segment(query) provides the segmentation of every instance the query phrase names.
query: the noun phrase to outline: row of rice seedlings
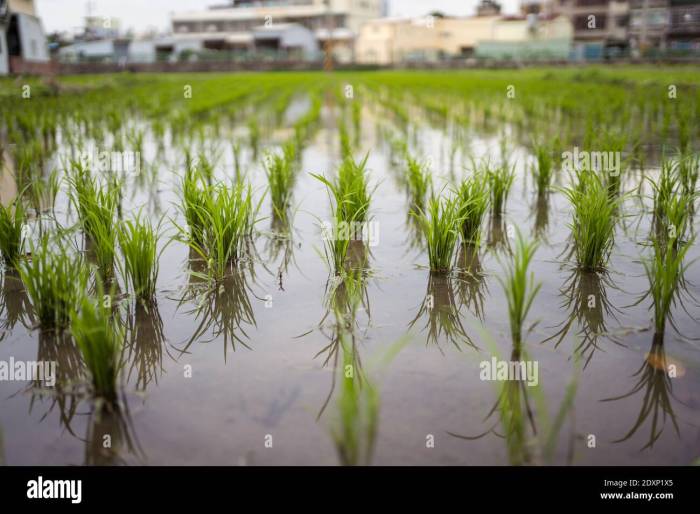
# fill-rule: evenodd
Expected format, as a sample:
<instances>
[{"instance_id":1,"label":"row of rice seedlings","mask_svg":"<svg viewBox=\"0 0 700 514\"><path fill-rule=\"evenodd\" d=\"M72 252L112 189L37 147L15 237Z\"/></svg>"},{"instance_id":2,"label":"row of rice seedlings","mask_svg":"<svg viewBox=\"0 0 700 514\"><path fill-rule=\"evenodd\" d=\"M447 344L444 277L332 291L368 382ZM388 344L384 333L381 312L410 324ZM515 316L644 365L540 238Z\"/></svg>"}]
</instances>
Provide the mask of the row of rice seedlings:
<instances>
[{"instance_id":1,"label":"row of rice seedlings","mask_svg":"<svg viewBox=\"0 0 700 514\"><path fill-rule=\"evenodd\" d=\"M110 403L117 402L117 386L120 369L121 342L123 338L123 333L118 323L114 320L110 301L105 303L102 287L99 285L96 297L92 298L87 296L82 297L72 314L71 325L71 332L80 351L91 378L93 394Z\"/></svg>"},{"instance_id":2,"label":"row of rice seedlings","mask_svg":"<svg viewBox=\"0 0 700 514\"><path fill-rule=\"evenodd\" d=\"M69 326L71 313L86 289L88 277L88 273L80 255L71 253L66 250L67 241L61 240L53 242L46 235L41 237L38 244L30 244L31 257L21 262L19 268L20 275L33 306L34 312L42 329L63 329Z\"/></svg>"},{"instance_id":3,"label":"row of rice seedlings","mask_svg":"<svg viewBox=\"0 0 700 514\"><path fill-rule=\"evenodd\" d=\"M505 279L499 279L505 292L508 305L508 313L512 340L515 347L519 347L522 342L523 328L526 318L534 300L541 287L541 283L535 283L534 273L528 271L537 248L536 242L526 242L518 230L516 237L516 245L512 261L508 266Z\"/></svg>"},{"instance_id":4,"label":"row of rice seedlings","mask_svg":"<svg viewBox=\"0 0 700 514\"><path fill-rule=\"evenodd\" d=\"M276 153L266 155L264 167L266 172L272 205L273 216L280 221L286 221L288 217L295 180L294 158L293 147L290 151L286 145L283 154Z\"/></svg>"},{"instance_id":5,"label":"row of rice seedlings","mask_svg":"<svg viewBox=\"0 0 700 514\"><path fill-rule=\"evenodd\" d=\"M137 299L148 304L154 300L159 269L159 259L163 249L158 252L159 227L154 227L149 219L143 219L140 213L132 220L127 220L122 223L118 232L118 239L123 258L122 271L125 282Z\"/></svg>"},{"instance_id":6,"label":"row of rice seedlings","mask_svg":"<svg viewBox=\"0 0 700 514\"><path fill-rule=\"evenodd\" d=\"M535 151L536 162L531 168L532 175L534 180L538 198L543 198L547 196L551 186L554 174L554 162L552 154L552 150L549 146L542 144L536 144Z\"/></svg>"},{"instance_id":7,"label":"row of rice seedlings","mask_svg":"<svg viewBox=\"0 0 700 514\"><path fill-rule=\"evenodd\" d=\"M411 206L414 208L423 209L425 204L426 197L432 188L432 176L427 163L421 162L409 154L406 155L407 174L407 186L411 201Z\"/></svg>"},{"instance_id":8,"label":"row of rice seedlings","mask_svg":"<svg viewBox=\"0 0 700 514\"><path fill-rule=\"evenodd\" d=\"M468 245L479 246L481 238L481 227L489 206L490 196L488 177L481 172L475 171L475 173L462 182L457 190L458 206L458 217L460 220L460 230L463 243Z\"/></svg>"},{"instance_id":9,"label":"row of rice seedlings","mask_svg":"<svg viewBox=\"0 0 700 514\"><path fill-rule=\"evenodd\" d=\"M572 232L573 243L577 266L584 271L604 271L613 248L615 227L620 200L609 196L607 188L597 173L589 171L583 171L578 174L578 183L571 187L563 189L563 193L569 200L573 208L573 219L569 226Z\"/></svg>"},{"instance_id":10,"label":"row of rice seedlings","mask_svg":"<svg viewBox=\"0 0 700 514\"><path fill-rule=\"evenodd\" d=\"M7 206L0 205L0 255L5 265L14 268L19 266L20 259L23 255L23 231L26 221L26 213L19 197Z\"/></svg>"},{"instance_id":11,"label":"row of rice seedlings","mask_svg":"<svg viewBox=\"0 0 700 514\"><path fill-rule=\"evenodd\" d=\"M499 166L494 168L488 167L486 171L486 175L491 193L491 204L492 214L497 217L501 216L505 212L505 208L509 194L515 178L514 170L505 162Z\"/></svg>"}]
</instances>

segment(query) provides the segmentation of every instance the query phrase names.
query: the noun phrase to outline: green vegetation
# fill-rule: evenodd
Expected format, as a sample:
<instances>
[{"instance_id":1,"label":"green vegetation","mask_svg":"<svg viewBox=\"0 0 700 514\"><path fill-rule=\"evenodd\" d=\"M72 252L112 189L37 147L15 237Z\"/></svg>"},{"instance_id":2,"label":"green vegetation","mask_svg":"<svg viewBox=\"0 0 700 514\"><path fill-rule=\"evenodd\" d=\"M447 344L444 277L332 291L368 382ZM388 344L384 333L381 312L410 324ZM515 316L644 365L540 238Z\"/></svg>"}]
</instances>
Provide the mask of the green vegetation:
<instances>
[{"instance_id":1,"label":"green vegetation","mask_svg":"<svg viewBox=\"0 0 700 514\"><path fill-rule=\"evenodd\" d=\"M489 186L486 176L481 173L476 172L461 183L457 191L458 205L458 217L461 221L460 229L463 243L476 246L480 245L481 235L481 229L489 204Z\"/></svg>"},{"instance_id":2,"label":"green vegetation","mask_svg":"<svg viewBox=\"0 0 700 514\"><path fill-rule=\"evenodd\" d=\"M574 250L577 264L580 269L587 271L603 271L607 264L614 242L614 236L619 200L610 197L606 188L597 173L585 171L578 174L579 182L574 186L563 190L573 209L573 220L569 226L572 232Z\"/></svg>"},{"instance_id":3,"label":"green vegetation","mask_svg":"<svg viewBox=\"0 0 700 514\"><path fill-rule=\"evenodd\" d=\"M0 205L0 256L6 265L15 268L19 266L20 259L23 254L23 228L26 222L26 215L20 199L17 199L8 206Z\"/></svg>"},{"instance_id":4,"label":"green vegetation","mask_svg":"<svg viewBox=\"0 0 700 514\"><path fill-rule=\"evenodd\" d=\"M66 250L68 244L66 240L51 241L48 236L43 236L37 244L30 244L31 258L21 261L19 269L21 278L24 283L36 316L42 328L47 329L63 329L69 326L71 313L86 290L88 274L82 259Z\"/></svg>"},{"instance_id":5,"label":"green vegetation","mask_svg":"<svg viewBox=\"0 0 700 514\"><path fill-rule=\"evenodd\" d=\"M122 223L119 229L118 238L123 257L122 273L126 284L130 286L132 292L138 300L147 303L153 301L156 291L156 285L159 269L159 258L162 251L158 252L159 227L154 227L149 220L143 218L140 213L132 220L127 220Z\"/></svg>"},{"instance_id":6,"label":"green vegetation","mask_svg":"<svg viewBox=\"0 0 700 514\"><path fill-rule=\"evenodd\" d=\"M430 267L431 271L440 272L448 271L452 268L453 259L459 237L459 229L461 221L459 214L459 206L457 197L449 197L442 200L434 196L428 203L427 210L415 214L418 220L426 242Z\"/></svg>"}]
</instances>

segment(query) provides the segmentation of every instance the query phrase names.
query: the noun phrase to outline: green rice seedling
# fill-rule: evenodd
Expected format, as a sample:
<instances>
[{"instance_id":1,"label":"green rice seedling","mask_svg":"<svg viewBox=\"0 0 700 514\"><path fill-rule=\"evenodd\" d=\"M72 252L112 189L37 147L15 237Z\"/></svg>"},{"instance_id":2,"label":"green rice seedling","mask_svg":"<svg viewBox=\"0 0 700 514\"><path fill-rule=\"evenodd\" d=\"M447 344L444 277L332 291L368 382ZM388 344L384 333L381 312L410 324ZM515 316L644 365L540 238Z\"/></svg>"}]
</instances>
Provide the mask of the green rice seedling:
<instances>
[{"instance_id":1,"label":"green rice seedling","mask_svg":"<svg viewBox=\"0 0 700 514\"><path fill-rule=\"evenodd\" d=\"M491 208L494 216L501 216L505 211L506 202L515 177L514 170L504 163L500 166L495 168L488 168L486 174L491 193Z\"/></svg>"},{"instance_id":2,"label":"green rice seedling","mask_svg":"<svg viewBox=\"0 0 700 514\"><path fill-rule=\"evenodd\" d=\"M667 319L673 323L671 309L676 302L679 292L679 287L683 279L686 267L684 263L685 256L692 244L683 245L676 249L673 244L666 245L659 241L653 241L654 252L652 257L643 261L650 286L647 295L651 296L653 303L655 329L657 334L663 334Z\"/></svg>"},{"instance_id":3,"label":"green rice seedling","mask_svg":"<svg viewBox=\"0 0 700 514\"><path fill-rule=\"evenodd\" d=\"M481 238L480 231L487 210L489 205L489 187L486 176L480 173L476 173L464 180L457 190L458 208L458 217L461 219L460 230L463 243L468 245L479 246Z\"/></svg>"},{"instance_id":4,"label":"green rice seedling","mask_svg":"<svg viewBox=\"0 0 700 514\"><path fill-rule=\"evenodd\" d=\"M680 245L684 242L691 218L692 214L692 208L696 195L679 191L668 199L662 209L664 213L663 227L665 228L664 233L658 232L660 241L670 244L674 250L678 250Z\"/></svg>"},{"instance_id":5,"label":"green rice seedling","mask_svg":"<svg viewBox=\"0 0 700 514\"><path fill-rule=\"evenodd\" d=\"M248 126L249 144L252 150L254 158L256 158L258 154L259 145L260 139L260 128L258 122L256 118L251 118L248 122Z\"/></svg>"},{"instance_id":6,"label":"green rice seedling","mask_svg":"<svg viewBox=\"0 0 700 514\"><path fill-rule=\"evenodd\" d=\"M268 181L273 213L280 220L286 220L288 216L295 179L295 175L293 165L293 161L287 160L287 155L274 153L266 156L264 166Z\"/></svg>"},{"instance_id":7,"label":"green rice seedling","mask_svg":"<svg viewBox=\"0 0 700 514\"><path fill-rule=\"evenodd\" d=\"M549 192L552 182L554 170L554 165L551 148L545 145L539 144L535 146L535 152L536 162L531 169L537 192L537 196L541 198L545 197Z\"/></svg>"},{"instance_id":8,"label":"green rice seedling","mask_svg":"<svg viewBox=\"0 0 700 514\"><path fill-rule=\"evenodd\" d=\"M181 184L181 192L182 202L180 206L189 229L188 240L197 245L201 245L204 231L204 221L200 215L201 211L204 207L208 193L206 180L200 171L195 166L187 165L184 177Z\"/></svg>"},{"instance_id":9,"label":"green rice seedling","mask_svg":"<svg viewBox=\"0 0 700 514\"><path fill-rule=\"evenodd\" d=\"M362 125L362 106L360 102L354 101L351 104L352 114L352 118L354 130L354 141L356 145L358 145L361 137Z\"/></svg>"},{"instance_id":10,"label":"green rice seedling","mask_svg":"<svg viewBox=\"0 0 700 514\"><path fill-rule=\"evenodd\" d=\"M23 254L23 230L26 220L26 215L20 198L16 198L10 205L6 206L0 204L0 256L6 265L14 268L18 267L20 259Z\"/></svg>"},{"instance_id":11,"label":"green rice seedling","mask_svg":"<svg viewBox=\"0 0 700 514\"><path fill-rule=\"evenodd\" d=\"M458 200L455 196L441 200L433 196L428 203L427 210L415 214L419 221L426 244L428 252L430 270L436 272L445 272L450 270L459 237L459 230L461 222L458 209Z\"/></svg>"},{"instance_id":12,"label":"green rice seedling","mask_svg":"<svg viewBox=\"0 0 700 514\"><path fill-rule=\"evenodd\" d=\"M665 215L664 209L670 199L678 189L679 183L678 167L676 163L669 159L665 159L662 163L661 169L658 178L655 180L649 177L648 179L651 185L653 192L654 214L654 224L661 223Z\"/></svg>"},{"instance_id":13,"label":"green rice seedling","mask_svg":"<svg viewBox=\"0 0 700 514\"><path fill-rule=\"evenodd\" d=\"M678 172L681 184L686 194L694 194L697 190L697 183L700 172L700 154L693 154L680 157L678 165Z\"/></svg>"},{"instance_id":14,"label":"green rice seedling","mask_svg":"<svg viewBox=\"0 0 700 514\"><path fill-rule=\"evenodd\" d=\"M350 137L345 123L341 122L339 125L339 139L340 143L341 155L342 159L351 159L353 154L353 149Z\"/></svg>"},{"instance_id":15,"label":"green rice seedling","mask_svg":"<svg viewBox=\"0 0 700 514\"><path fill-rule=\"evenodd\" d=\"M409 193L411 200L412 207L420 209L424 207L426 198L432 187L432 177L429 169L426 163L422 163L410 155L406 155L407 171L407 184Z\"/></svg>"},{"instance_id":16,"label":"green rice seedling","mask_svg":"<svg viewBox=\"0 0 700 514\"><path fill-rule=\"evenodd\" d=\"M252 232L260 205L253 203L251 186L238 181L231 186L221 183L206 189L201 198L202 204L194 206L191 214L196 219L195 223L202 227L201 238L201 244L190 239L186 240L194 250L208 263L210 275L217 281L222 280L230 270L231 264L236 263L243 253L245 240Z\"/></svg>"},{"instance_id":17,"label":"green rice seedling","mask_svg":"<svg viewBox=\"0 0 700 514\"><path fill-rule=\"evenodd\" d=\"M569 226L572 232L575 256L578 267L585 271L601 271L605 269L614 243L614 235L620 198L611 198L606 188L598 174L591 172L584 172L579 175L579 183L575 186L562 190L569 200L573 208L573 219Z\"/></svg>"},{"instance_id":18,"label":"green rice seedling","mask_svg":"<svg viewBox=\"0 0 700 514\"><path fill-rule=\"evenodd\" d=\"M321 175L310 174L325 185L334 200L337 212L337 220L347 223L354 223L361 224L367 221L369 212L371 197L366 170L366 165L369 154L361 161L357 162L349 157L343 161L338 171L337 179L333 182Z\"/></svg>"},{"instance_id":19,"label":"green rice seedling","mask_svg":"<svg viewBox=\"0 0 700 514\"><path fill-rule=\"evenodd\" d=\"M89 169L78 162L73 161L68 180L71 189L70 198L76 209L82 229L89 238L95 240L113 225L119 202L121 183L115 179L107 181L105 188L99 182L91 173Z\"/></svg>"},{"instance_id":20,"label":"green rice seedling","mask_svg":"<svg viewBox=\"0 0 700 514\"><path fill-rule=\"evenodd\" d=\"M28 193L32 206L37 214L46 211L54 211L55 202L60 188L58 172L54 168L46 178L38 178L32 181L28 189Z\"/></svg>"},{"instance_id":21,"label":"green rice seedling","mask_svg":"<svg viewBox=\"0 0 700 514\"><path fill-rule=\"evenodd\" d=\"M118 231L118 239L123 258L121 270L125 283L131 290L138 300L147 303L153 301L156 290L156 285L159 269L159 257L162 250L158 252L159 227L154 227L148 219L142 219L140 212L134 219L123 221L120 225Z\"/></svg>"},{"instance_id":22,"label":"green rice seedling","mask_svg":"<svg viewBox=\"0 0 700 514\"><path fill-rule=\"evenodd\" d=\"M90 375L94 395L110 403L116 402L120 365L121 343L123 336L118 324L114 321L111 305L102 301L103 295L99 292L97 298L83 297L81 301L72 314L71 331L81 353Z\"/></svg>"},{"instance_id":23,"label":"green rice seedling","mask_svg":"<svg viewBox=\"0 0 700 514\"><path fill-rule=\"evenodd\" d=\"M535 283L534 273L528 271L537 248L536 242L526 242L519 230L516 239L516 246L512 261L508 266L505 279L499 279L505 292L508 305L508 311L512 340L514 345L517 349L522 342L523 328L526 318L534 300L541 287L541 283Z\"/></svg>"},{"instance_id":24,"label":"green rice seedling","mask_svg":"<svg viewBox=\"0 0 700 514\"><path fill-rule=\"evenodd\" d=\"M33 306L35 316L43 329L63 329L69 326L71 312L78 304L87 287L88 273L81 257L67 252L65 241L57 241L53 245L47 236L43 236L37 244L30 244L31 258L20 262L19 272Z\"/></svg>"}]
</instances>

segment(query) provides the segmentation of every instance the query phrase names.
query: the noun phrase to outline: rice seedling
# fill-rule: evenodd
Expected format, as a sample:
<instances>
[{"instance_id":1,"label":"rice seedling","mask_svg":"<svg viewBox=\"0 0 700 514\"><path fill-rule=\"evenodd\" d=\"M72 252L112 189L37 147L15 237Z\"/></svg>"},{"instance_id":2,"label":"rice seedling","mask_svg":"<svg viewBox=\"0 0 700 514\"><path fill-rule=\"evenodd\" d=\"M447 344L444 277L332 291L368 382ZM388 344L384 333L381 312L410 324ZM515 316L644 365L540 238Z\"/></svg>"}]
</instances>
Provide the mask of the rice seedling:
<instances>
[{"instance_id":1,"label":"rice seedling","mask_svg":"<svg viewBox=\"0 0 700 514\"><path fill-rule=\"evenodd\" d=\"M679 160L678 167L678 172L681 184L685 193L688 194L695 194L697 190L697 183L700 172L700 154L683 155Z\"/></svg>"},{"instance_id":2,"label":"rice seedling","mask_svg":"<svg viewBox=\"0 0 700 514\"><path fill-rule=\"evenodd\" d=\"M88 274L81 257L67 252L65 248L66 241L58 241L53 244L47 236L43 236L37 244L30 244L31 258L20 262L19 272L31 301L37 320L43 329L63 329L69 326L71 312L75 308L87 287Z\"/></svg>"},{"instance_id":3,"label":"rice seedling","mask_svg":"<svg viewBox=\"0 0 700 514\"><path fill-rule=\"evenodd\" d=\"M667 319L673 324L671 310L677 300L679 292L679 287L682 282L686 267L684 261L691 244L683 245L676 249L672 245L666 245L656 239L653 243L653 256L643 261L644 268L650 284L650 289L642 299L650 295L653 301L654 321L655 329L657 334L663 334Z\"/></svg>"},{"instance_id":4,"label":"rice seedling","mask_svg":"<svg viewBox=\"0 0 700 514\"><path fill-rule=\"evenodd\" d=\"M654 225L660 225L665 216L664 208L677 190L679 185L678 166L674 161L667 159L662 162L662 165L658 177L655 181L652 177L646 177L650 183L653 191L654 217Z\"/></svg>"},{"instance_id":5,"label":"rice seedling","mask_svg":"<svg viewBox=\"0 0 700 514\"><path fill-rule=\"evenodd\" d=\"M122 333L118 325L113 319L111 305L102 301L102 294L98 294L97 298L83 297L79 304L72 312L71 331L81 353L90 375L94 395L112 403L117 401L117 385L119 376Z\"/></svg>"},{"instance_id":6,"label":"rice seedling","mask_svg":"<svg viewBox=\"0 0 700 514\"><path fill-rule=\"evenodd\" d=\"M459 216L459 206L457 197L452 196L441 200L435 196L430 199L426 211L421 211L415 215L419 221L427 246L430 270L437 272L445 272L451 269L453 259L459 236L459 228L462 220Z\"/></svg>"},{"instance_id":7,"label":"rice seedling","mask_svg":"<svg viewBox=\"0 0 700 514\"><path fill-rule=\"evenodd\" d=\"M528 271L537 248L536 242L526 242L518 230L516 238L516 246L512 261L507 268L505 279L499 279L505 292L508 305L508 313L512 339L514 346L519 347L522 342L523 328L526 318L534 300L541 287L541 283L535 283L534 273Z\"/></svg>"},{"instance_id":8,"label":"rice seedling","mask_svg":"<svg viewBox=\"0 0 700 514\"><path fill-rule=\"evenodd\" d=\"M8 266L14 268L18 267L20 259L23 254L23 228L26 222L26 215L22 204L21 199L17 198L7 206L0 204L0 255L4 263Z\"/></svg>"},{"instance_id":9,"label":"rice seedling","mask_svg":"<svg viewBox=\"0 0 700 514\"><path fill-rule=\"evenodd\" d=\"M268 181L268 185L272 204L273 215L280 220L286 220L288 216L295 179L295 175L293 165L293 160L288 160L288 155L275 153L266 155L264 166Z\"/></svg>"},{"instance_id":10,"label":"rice seedling","mask_svg":"<svg viewBox=\"0 0 700 514\"><path fill-rule=\"evenodd\" d=\"M491 193L491 208L494 216L501 216L505 211L506 204L515 176L514 170L505 163L495 168L487 168L486 174Z\"/></svg>"},{"instance_id":11,"label":"rice seedling","mask_svg":"<svg viewBox=\"0 0 700 514\"><path fill-rule=\"evenodd\" d=\"M185 174L181 184L181 194L182 202L180 206L189 229L188 238L194 245L201 245L204 231L204 221L199 215L206 202L207 192L206 180L200 171L195 167L188 165L186 168Z\"/></svg>"},{"instance_id":12,"label":"rice seedling","mask_svg":"<svg viewBox=\"0 0 700 514\"><path fill-rule=\"evenodd\" d=\"M222 183L203 189L196 202L188 205L191 226L200 227L198 234L199 242L191 237L191 232L183 238L208 264L210 275L217 281L222 280L230 270L231 265L238 261L243 254L245 240L252 232L260 205L253 203L251 186L238 181L231 186ZM186 233L182 228L176 226L181 234Z\"/></svg>"},{"instance_id":13,"label":"rice seedling","mask_svg":"<svg viewBox=\"0 0 700 514\"><path fill-rule=\"evenodd\" d=\"M324 184L334 199L338 214L338 219L347 223L363 223L367 221L371 198L366 169L366 165L369 154L363 160L358 162L350 157L344 159L338 171L337 179L333 182L318 174L311 175Z\"/></svg>"},{"instance_id":14,"label":"rice seedling","mask_svg":"<svg viewBox=\"0 0 700 514\"><path fill-rule=\"evenodd\" d=\"M155 294L159 268L159 258L162 251L158 252L159 227L154 227L148 219L142 219L140 212L134 219L123 221L118 229L118 239L123 258L121 270L125 282L137 299L145 303L153 301Z\"/></svg>"},{"instance_id":15,"label":"rice seedling","mask_svg":"<svg viewBox=\"0 0 700 514\"><path fill-rule=\"evenodd\" d=\"M432 186L432 177L429 169L426 163L422 163L410 155L406 155L407 172L407 185L411 201L412 207L420 209L424 208L425 200Z\"/></svg>"},{"instance_id":16,"label":"rice seedling","mask_svg":"<svg viewBox=\"0 0 700 514\"><path fill-rule=\"evenodd\" d=\"M259 145L260 141L260 128L258 122L256 118L251 118L248 122L248 126L249 144L251 148L253 153L253 157L256 158L258 154Z\"/></svg>"},{"instance_id":17,"label":"rice seedling","mask_svg":"<svg viewBox=\"0 0 700 514\"><path fill-rule=\"evenodd\" d=\"M462 182L457 190L458 208L458 216L461 221L460 226L461 237L464 244L476 246L480 244L481 236L480 231L489 203L489 187L486 176L480 173L476 173L471 176Z\"/></svg>"},{"instance_id":18,"label":"rice seedling","mask_svg":"<svg viewBox=\"0 0 700 514\"><path fill-rule=\"evenodd\" d=\"M610 198L607 189L598 175L592 172L582 172L579 176L579 184L562 190L569 200L573 208L573 219L569 226L572 232L574 251L578 268L587 271L601 271L605 269L614 243L614 235L620 198Z\"/></svg>"},{"instance_id":19,"label":"rice seedling","mask_svg":"<svg viewBox=\"0 0 700 514\"><path fill-rule=\"evenodd\" d=\"M554 166L551 147L538 143L535 147L535 152L536 162L531 168L532 173L538 197L541 198L547 195L550 189L553 177L554 170Z\"/></svg>"}]
</instances>

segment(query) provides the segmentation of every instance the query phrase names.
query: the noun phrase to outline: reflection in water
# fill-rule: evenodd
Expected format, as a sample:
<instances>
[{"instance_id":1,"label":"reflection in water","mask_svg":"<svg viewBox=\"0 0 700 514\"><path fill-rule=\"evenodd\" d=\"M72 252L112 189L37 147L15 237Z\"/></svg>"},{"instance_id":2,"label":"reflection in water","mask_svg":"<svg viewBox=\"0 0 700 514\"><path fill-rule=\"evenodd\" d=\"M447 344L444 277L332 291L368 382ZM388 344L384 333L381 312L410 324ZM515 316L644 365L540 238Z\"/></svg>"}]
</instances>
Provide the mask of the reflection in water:
<instances>
[{"instance_id":1,"label":"reflection in water","mask_svg":"<svg viewBox=\"0 0 700 514\"><path fill-rule=\"evenodd\" d=\"M617 443L627 441L644 425L646 421L650 419L650 429L649 440L642 450L652 447L662 434L669 417L676 433L680 438L680 432L673 409L671 399L675 399L672 392L672 380L678 371L675 364L669 364L663 347L664 334L656 332L653 337L652 346L641 367L633 376L637 378L637 382L629 392L621 396L600 400L604 402L615 401L631 397L641 392L641 406L638 416L630 430L622 437L612 442Z\"/></svg>"},{"instance_id":2,"label":"reflection in water","mask_svg":"<svg viewBox=\"0 0 700 514\"><path fill-rule=\"evenodd\" d=\"M129 362L130 366L127 377L128 383L131 379L133 373L136 377L136 390L144 391L151 382L157 383L159 375L163 374L163 350L165 339L163 324L156 300L146 305L141 302L133 302L128 315L128 340L123 349L123 356L124 362Z\"/></svg>"},{"instance_id":3,"label":"reflection in water","mask_svg":"<svg viewBox=\"0 0 700 514\"><path fill-rule=\"evenodd\" d=\"M23 283L17 272L6 268L3 274L3 284L0 293L0 342L10 335L19 322L27 331L35 326L35 319L30 301Z\"/></svg>"},{"instance_id":4,"label":"reflection in water","mask_svg":"<svg viewBox=\"0 0 700 514\"><path fill-rule=\"evenodd\" d=\"M577 385L578 369L567 387L561 405L553 418L548 417L542 383L532 386L525 380L497 380L498 394L497 400L487 415L485 421L497 416L491 427L486 432L474 436L462 435L448 431L450 436L469 441L479 440L490 434L504 440L508 457L508 462L512 465L532 465L551 464L555 459L561 432L568 415L572 426L568 440L568 447L566 457L567 464L573 464L573 448L575 437L573 426L573 408ZM516 344L512 350L510 362L530 361L529 355Z\"/></svg>"},{"instance_id":5,"label":"reflection in water","mask_svg":"<svg viewBox=\"0 0 700 514\"><path fill-rule=\"evenodd\" d=\"M296 265L294 254L295 248L294 237L289 222L289 218L281 219L273 214L271 225L271 232L266 239L265 246L265 250L267 254L267 260L262 264L270 273L274 273L268 267L265 262L273 263L279 262L278 268L274 274L277 278L279 291L284 291L284 277L288 272L290 264Z\"/></svg>"},{"instance_id":6,"label":"reflection in water","mask_svg":"<svg viewBox=\"0 0 700 514\"><path fill-rule=\"evenodd\" d=\"M489 236L487 242L487 247L496 252L501 252L509 255L512 254L507 225L503 216L496 214L492 214L489 223Z\"/></svg>"},{"instance_id":7,"label":"reflection in water","mask_svg":"<svg viewBox=\"0 0 700 514\"><path fill-rule=\"evenodd\" d=\"M429 276L426 295L415 318L409 323L409 330L422 318L427 317L424 329L427 333L427 344L434 344L441 350L439 341L443 338L461 351L461 344L466 343L476 349L475 345L467 334L461 320L459 309L455 299L453 280L450 274L437 272L431 272Z\"/></svg>"},{"instance_id":8,"label":"reflection in water","mask_svg":"<svg viewBox=\"0 0 700 514\"><path fill-rule=\"evenodd\" d=\"M455 278L457 286L457 292L461 306L465 307L470 311L480 320L484 321L484 306L485 298L488 293L485 278L480 259L479 250L478 246L463 244L460 249L458 257L458 270Z\"/></svg>"},{"instance_id":9,"label":"reflection in water","mask_svg":"<svg viewBox=\"0 0 700 514\"><path fill-rule=\"evenodd\" d=\"M75 394L84 377L84 369L81 353L70 334L66 332L47 331L41 330L38 337L38 345L37 362L55 362L56 381L53 388L47 389L41 381L35 381L31 386L30 414L36 401L42 403L46 397L50 399L49 407L42 416L42 419L46 418L54 409L58 409L61 426L65 427L68 432L75 435L71 427L71 423L77 411L79 399Z\"/></svg>"},{"instance_id":10,"label":"reflection in water","mask_svg":"<svg viewBox=\"0 0 700 514\"><path fill-rule=\"evenodd\" d=\"M534 216L534 225L533 232L536 238L542 240L547 240L547 231L549 224L549 195L545 193L546 194L538 194L535 205L533 206Z\"/></svg>"},{"instance_id":11,"label":"reflection in water","mask_svg":"<svg viewBox=\"0 0 700 514\"><path fill-rule=\"evenodd\" d=\"M220 337L224 338L224 357L226 361L229 341L234 352L238 344L250 349L246 341L249 337L245 330L246 326L257 327L249 294L253 294L251 287L248 282L249 269L245 270L236 267L222 280L218 282L204 282L197 287L189 287L180 301L180 305L187 303L195 303L196 307L186 313L194 315L198 323L193 334L183 347L177 349L182 354L187 353L191 345L196 341L207 343ZM212 335L207 339L203 338L208 331Z\"/></svg>"},{"instance_id":12,"label":"reflection in water","mask_svg":"<svg viewBox=\"0 0 700 514\"><path fill-rule=\"evenodd\" d=\"M607 335L606 317L617 319L614 313L618 310L609 302L606 287L616 288L610 280L609 275L582 271L577 269L572 271L561 290L561 294L564 298L561 306L568 314L567 318L556 327L561 327L556 333L542 342L555 341L555 348L557 348L569 333L573 324L577 323L580 329L577 335L579 341L574 351L584 360L584 369L588 366L596 350L600 349L598 343L599 337ZM614 343L615 339L609 337Z\"/></svg>"},{"instance_id":13,"label":"reflection in water","mask_svg":"<svg viewBox=\"0 0 700 514\"><path fill-rule=\"evenodd\" d=\"M145 457L135 436L132 422L126 401L116 403L112 403L94 400L89 417L88 429L85 444L85 465L94 466L108 466L126 464L125 454L129 454L142 461Z\"/></svg>"}]
</instances>

